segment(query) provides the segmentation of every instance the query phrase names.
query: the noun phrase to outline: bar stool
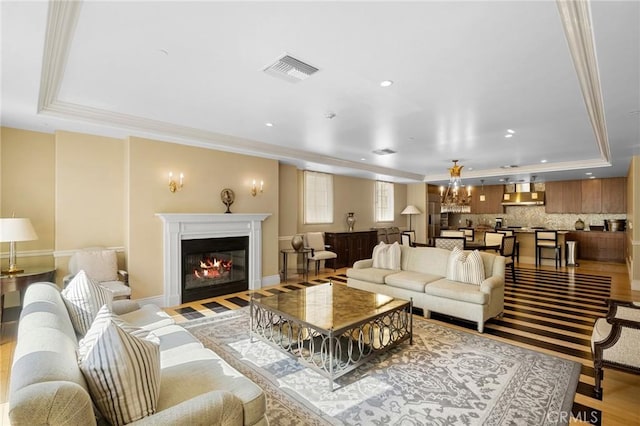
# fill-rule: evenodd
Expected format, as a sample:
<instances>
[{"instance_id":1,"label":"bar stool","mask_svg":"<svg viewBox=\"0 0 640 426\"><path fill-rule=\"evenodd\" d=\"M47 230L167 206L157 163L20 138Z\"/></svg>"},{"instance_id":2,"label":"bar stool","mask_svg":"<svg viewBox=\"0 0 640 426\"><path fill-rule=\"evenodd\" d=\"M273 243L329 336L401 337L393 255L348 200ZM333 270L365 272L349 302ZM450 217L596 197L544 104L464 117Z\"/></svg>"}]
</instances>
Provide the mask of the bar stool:
<instances>
[{"instance_id":1,"label":"bar stool","mask_svg":"<svg viewBox=\"0 0 640 426\"><path fill-rule=\"evenodd\" d=\"M542 259L553 259L549 257L543 257L543 250L548 249L554 250L554 258L556 269L559 263L561 266L561 253L562 249L558 242L558 235L557 231L541 230L535 230L535 241L536 257L535 261L536 267L540 264Z\"/></svg>"}]
</instances>

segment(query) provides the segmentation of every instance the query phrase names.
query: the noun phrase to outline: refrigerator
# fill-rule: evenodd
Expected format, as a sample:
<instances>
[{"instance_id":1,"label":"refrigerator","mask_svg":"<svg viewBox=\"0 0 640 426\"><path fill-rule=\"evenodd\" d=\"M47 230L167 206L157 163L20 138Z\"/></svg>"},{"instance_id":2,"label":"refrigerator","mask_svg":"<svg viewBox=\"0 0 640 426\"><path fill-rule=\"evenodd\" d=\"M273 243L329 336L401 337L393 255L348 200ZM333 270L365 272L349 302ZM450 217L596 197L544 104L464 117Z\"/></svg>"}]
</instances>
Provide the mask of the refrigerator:
<instances>
[{"instance_id":1,"label":"refrigerator","mask_svg":"<svg viewBox=\"0 0 640 426\"><path fill-rule=\"evenodd\" d=\"M430 196L427 207L427 241L429 244L433 244L433 237L439 236L441 227L441 211L440 213L441 206L439 196L437 200L432 200Z\"/></svg>"}]
</instances>

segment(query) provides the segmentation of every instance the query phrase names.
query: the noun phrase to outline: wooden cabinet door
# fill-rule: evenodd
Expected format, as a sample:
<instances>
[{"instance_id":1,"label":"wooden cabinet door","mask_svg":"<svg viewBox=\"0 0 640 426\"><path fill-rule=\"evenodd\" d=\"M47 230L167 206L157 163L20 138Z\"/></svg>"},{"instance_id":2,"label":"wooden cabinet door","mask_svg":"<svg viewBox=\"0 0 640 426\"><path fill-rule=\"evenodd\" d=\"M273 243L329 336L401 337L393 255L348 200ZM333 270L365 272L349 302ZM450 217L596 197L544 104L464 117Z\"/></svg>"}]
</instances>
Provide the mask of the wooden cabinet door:
<instances>
[{"instance_id":1,"label":"wooden cabinet door","mask_svg":"<svg viewBox=\"0 0 640 426\"><path fill-rule=\"evenodd\" d=\"M563 182L547 182L545 185L545 213L563 213Z\"/></svg>"},{"instance_id":2,"label":"wooden cabinet door","mask_svg":"<svg viewBox=\"0 0 640 426\"><path fill-rule=\"evenodd\" d=\"M602 213L626 213L626 178L622 177L623 178L618 178L602 179L602 186L601 190L602 198L601 203Z\"/></svg>"},{"instance_id":3,"label":"wooden cabinet door","mask_svg":"<svg viewBox=\"0 0 640 426\"><path fill-rule=\"evenodd\" d=\"M581 213L582 209L582 181L574 180L572 181L566 181L562 182L562 213Z\"/></svg>"},{"instance_id":4,"label":"wooden cabinet door","mask_svg":"<svg viewBox=\"0 0 640 426\"><path fill-rule=\"evenodd\" d=\"M581 197L582 201L582 206L581 213L601 213L602 209L602 180L598 179L589 179L587 180L583 180L581 189L582 191Z\"/></svg>"},{"instance_id":5,"label":"wooden cabinet door","mask_svg":"<svg viewBox=\"0 0 640 426\"><path fill-rule=\"evenodd\" d=\"M503 196L504 192L504 185L493 185L484 188L488 188L488 192L486 192L487 199L486 204L487 209L486 213L492 213L500 214L504 213L504 208L502 205Z\"/></svg>"}]
</instances>

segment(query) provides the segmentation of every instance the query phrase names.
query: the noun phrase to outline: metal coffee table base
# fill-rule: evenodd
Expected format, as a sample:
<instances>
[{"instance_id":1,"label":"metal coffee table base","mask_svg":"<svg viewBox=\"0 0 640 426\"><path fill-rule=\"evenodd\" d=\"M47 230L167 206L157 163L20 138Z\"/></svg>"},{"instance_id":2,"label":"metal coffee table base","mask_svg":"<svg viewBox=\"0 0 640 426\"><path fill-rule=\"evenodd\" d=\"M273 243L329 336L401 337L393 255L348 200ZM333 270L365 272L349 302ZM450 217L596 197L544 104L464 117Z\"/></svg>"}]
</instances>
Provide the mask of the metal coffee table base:
<instances>
[{"instance_id":1,"label":"metal coffee table base","mask_svg":"<svg viewBox=\"0 0 640 426\"><path fill-rule=\"evenodd\" d=\"M337 330L332 329L326 330L319 329L304 321L266 308L251 300L250 311L251 343L255 336L296 358L302 364L311 368L329 379L330 391L334 390L334 380L351 371L371 358L396 346L407 339L412 345L412 300L394 310L368 318L345 329Z\"/></svg>"}]
</instances>

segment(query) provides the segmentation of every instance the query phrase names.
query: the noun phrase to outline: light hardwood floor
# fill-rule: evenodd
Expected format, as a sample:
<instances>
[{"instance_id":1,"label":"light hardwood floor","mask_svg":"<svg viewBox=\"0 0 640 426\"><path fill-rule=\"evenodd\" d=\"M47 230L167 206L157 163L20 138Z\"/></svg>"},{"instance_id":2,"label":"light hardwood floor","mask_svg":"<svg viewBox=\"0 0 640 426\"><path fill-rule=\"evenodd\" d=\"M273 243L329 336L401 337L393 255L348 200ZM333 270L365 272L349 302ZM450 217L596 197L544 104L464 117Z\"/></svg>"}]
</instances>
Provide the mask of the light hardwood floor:
<instances>
[{"instance_id":1,"label":"light hardwood floor","mask_svg":"<svg viewBox=\"0 0 640 426\"><path fill-rule=\"evenodd\" d=\"M583 418L590 414L591 409L598 413L602 425L623 426L640 423L640 376L606 369L603 384L603 398L599 400L590 395L594 380L590 371L592 366L590 359L576 357L573 351L589 352L588 343L585 350L585 336L590 335L590 325L575 325L580 317L580 302L565 303L569 308L569 314L547 315L544 306L552 310L558 293L544 289L550 286L540 285L529 291L523 283L526 294L524 303L521 296L508 289L505 304L505 318L500 321L490 321L485 330L484 336L534 350L578 361L583 364L583 372L575 399L575 407L583 407L588 411L578 412ZM631 292L626 266L619 264L582 261L579 267L560 268L559 271L566 271L577 276L588 275L611 277L610 297L615 298L640 301L640 292ZM192 318L215 315L219 312L244 306L249 300L249 292L235 294L186 304L166 310L180 323ZM0 346L0 423L8 425L8 390L10 369L15 342L17 323L2 324L2 342ZM300 282L302 277L290 273L288 282L273 287L262 289L260 293L269 294L270 289L286 291L304 287ZM344 270L326 270L319 277L309 276L309 283L314 284L323 282L330 277L335 277L337 282L345 281ZM451 327L475 333L474 325L436 316L432 321ZM533 281L543 282L546 278L537 278L536 270L533 265L520 264L519 269L520 274L517 281L526 282L528 274ZM554 268L543 267L538 269L553 274ZM589 424L572 418L571 424ZM534 306L528 300L536 300L538 304ZM571 343L577 339L581 344ZM527 309L520 309L521 303Z\"/></svg>"}]
</instances>

